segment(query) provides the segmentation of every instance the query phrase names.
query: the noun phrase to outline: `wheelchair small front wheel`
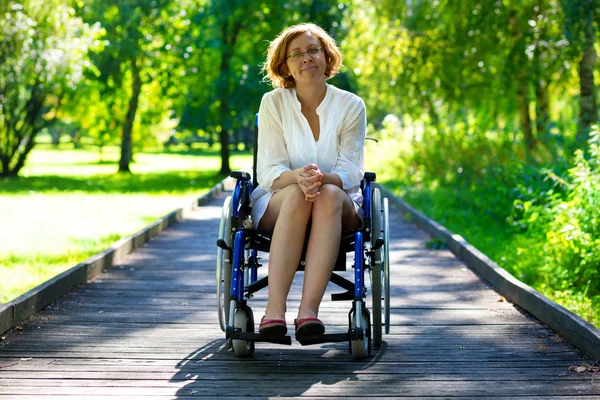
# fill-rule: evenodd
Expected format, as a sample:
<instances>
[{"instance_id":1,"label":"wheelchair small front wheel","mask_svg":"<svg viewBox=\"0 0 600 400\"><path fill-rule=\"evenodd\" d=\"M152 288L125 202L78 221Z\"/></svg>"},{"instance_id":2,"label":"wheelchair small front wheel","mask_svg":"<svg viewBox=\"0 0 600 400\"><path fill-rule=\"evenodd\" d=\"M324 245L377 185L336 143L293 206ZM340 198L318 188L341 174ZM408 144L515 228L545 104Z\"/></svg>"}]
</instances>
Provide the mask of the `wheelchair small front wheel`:
<instances>
[{"instance_id":1,"label":"wheelchair small front wheel","mask_svg":"<svg viewBox=\"0 0 600 400\"><path fill-rule=\"evenodd\" d=\"M252 310L248 307L237 309L234 316L234 328L240 328L242 332L254 332L254 322ZM232 345L234 352L237 357L248 357L254 352L255 348L254 342L242 340L232 340Z\"/></svg>"},{"instance_id":2,"label":"wheelchair small front wheel","mask_svg":"<svg viewBox=\"0 0 600 400\"><path fill-rule=\"evenodd\" d=\"M358 360L364 359L370 355L371 351L371 330L370 317L368 312L363 312L360 322L360 325L364 331L364 335L363 340L354 340L350 341L350 350L352 354L353 359ZM354 312L352 316L352 321L351 328L356 330L357 324L357 313Z\"/></svg>"}]
</instances>

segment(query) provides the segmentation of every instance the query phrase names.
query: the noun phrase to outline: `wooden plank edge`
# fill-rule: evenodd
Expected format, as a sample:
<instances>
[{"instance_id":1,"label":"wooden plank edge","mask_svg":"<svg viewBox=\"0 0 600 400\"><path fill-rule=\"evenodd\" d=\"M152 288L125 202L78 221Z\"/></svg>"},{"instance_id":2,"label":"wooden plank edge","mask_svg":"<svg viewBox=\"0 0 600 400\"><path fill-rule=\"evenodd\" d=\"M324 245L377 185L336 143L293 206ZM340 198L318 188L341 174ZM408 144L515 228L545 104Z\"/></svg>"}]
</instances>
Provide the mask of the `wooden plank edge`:
<instances>
[{"instance_id":1,"label":"wooden plank edge","mask_svg":"<svg viewBox=\"0 0 600 400\"><path fill-rule=\"evenodd\" d=\"M451 252L479 274L500 292L506 299L519 306L552 329L593 360L600 361L600 330L584 319L548 298L529 286L517 279L464 239L461 235L455 234L417 210L404 200L398 197L383 185L376 183L376 187L380 189L383 197L387 197L402 213L410 215L413 222L430 235L445 242Z\"/></svg>"},{"instance_id":2,"label":"wooden plank edge","mask_svg":"<svg viewBox=\"0 0 600 400\"><path fill-rule=\"evenodd\" d=\"M34 288L8 303L0 305L0 335L16 327L36 313L77 287L89 281L107 269L113 266L125 256L146 243L163 231L182 220L185 214L196 208L201 206L217 196L223 191L228 177L211 188L207 193L184 206L177 209L159 218L141 230L112 244L109 248L93 256Z\"/></svg>"},{"instance_id":3,"label":"wooden plank edge","mask_svg":"<svg viewBox=\"0 0 600 400\"><path fill-rule=\"evenodd\" d=\"M0 332L5 332L17 325L14 322L13 311L13 307L7 303L0 305Z\"/></svg>"}]
</instances>

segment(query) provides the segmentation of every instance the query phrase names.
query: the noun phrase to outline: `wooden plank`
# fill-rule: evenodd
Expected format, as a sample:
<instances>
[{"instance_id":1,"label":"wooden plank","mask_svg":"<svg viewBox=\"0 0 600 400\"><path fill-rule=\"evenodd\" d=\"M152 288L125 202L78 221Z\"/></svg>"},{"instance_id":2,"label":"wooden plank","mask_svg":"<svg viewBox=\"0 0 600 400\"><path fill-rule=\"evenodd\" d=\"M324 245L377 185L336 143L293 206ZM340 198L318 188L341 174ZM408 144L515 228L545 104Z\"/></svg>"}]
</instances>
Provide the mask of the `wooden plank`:
<instances>
[{"instance_id":1,"label":"wooden plank","mask_svg":"<svg viewBox=\"0 0 600 400\"><path fill-rule=\"evenodd\" d=\"M41 398L44 400L62 400L65 398L80 398L81 396L76 394L48 395L41 394L32 396L27 395L19 396L19 400L38 400ZM349 400L363 400L367 399L390 400L415 400L414 396L405 397L400 395L379 397L369 396L349 396L345 395L342 399ZM246 399L275 400L304 400L308 397L302 396L277 396L251 395L243 397ZM194 394L183 394L176 394L177 400L191 400L204 397L211 398L211 395L205 395L200 391L196 390ZM515 396L507 397L501 396L486 396L486 398L492 398L495 400L513 400L517 398L520 400L540 400L540 397L520 396ZM93 395L93 400L131 400L131 395L127 396L111 396ZM575 397L569 396L550 396L543 399L546 400L571 400ZM135 395L134 399L155 399L161 396L149 394L147 395ZM238 396L219 396L219 400L239 400ZM458 400L467 399L473 399L473 396L463 396L457 395L450 398ZM331 397L315 396L311 396L310 400L324 400L331 399ZM593 399L593 397L585 397L588 399Z\"/></svg>"},{"instance_id":2,"label":"wooden plank","mask_svg":"<svg viewBox=\"0 0 600 400\"><path fill-rule=\"evenodd\" d=\"M72 299L74 298L63 299L48 306L53 310L68 310L76 308L86 310L93 310L108 309L113 310L130 309L147 309L148 306L146 301L141 301L140 298L121 297L117 298L113 297L101 297L103 298L85 299ZM408 301L402 298L395 298L390 301L392 309L437 310L489 310L493 309L504 310L512 310L513 306L505 302L480 303L475 305L472 303L454 303L432 304L431 305L414 303ZM214 311L216 311L216 295L208 295L203 298L183 299L162 298L158 299L154 298L150 301L153 308L162 311L187 311L194 309L206 308L207 303L215 302ZM324 302L320 309L334 309L339 310L339 304L334 303ZM266 307L266 299L254 298L252 304L258 304L259 307ZM296 299L290 299L291 302Z\"/></svg>"},{"instance_id":3,"label":"wooden plank","mask_svg":"<svg viewBox=\"0 0 600 400\"><path fill-rule=\"evenodd\" d=\"M504 352L511 353L519 350L522 356L532 352L541 354L560 353L570 353L571 349L570 345L565 342L548 343L540 344L540 342L518 343L507 341L476 343L465 339L431 344L425 341L415 342L409 339L402 339L394 341L386 340L386 351L401 352L406 355L422 353L426 349L436 350L440 352L467 354L477 353L478 356L493 353L499 354ZM137 341L99 343L79 342L65 342L39 341L19 343L12 342L5 354L12 352L29 352L38 351L59 352L63 351L78 352L98 351L102 349L106 350L137 353L142 352L155 354L160 353L170 353L174 351L194 351L198 345L204 345L212 342L202 340L193 342L187 341L180 341L163 340L159 341L151 341L144 343Z\"/></svg>"},{"instance_id":4,"label":"wooden plank","mask_svg":"<svg viewBox=\"0 0 600 400\"><path fill-rule=\"evenodd\" d=\"M382 363L366 368L358 368L352 362L327 363L327 375L353 374L396 375L400 378L413 378L433 379L442 375L450 379L465 379L471 377L475 380L488 379L497 379L528 380L530 369L538 366L534 363L513 366L508 363L489 366L485 363L476 366L463 362L457 368L445 363L437 365ZM3 367L2 378L61 379L68 373L69 378L90 379L156 379L160 380L171 379L183 369L174 364L168 365L125 365L121 362L112 364L90 364L82 362L78 364L60 365L48 362L42 365L29 365L19 364ZM211 361L202 363L194 363L185 366L185 373L201 374L205 377L229 379L232 374L248 375L272 373L272 363L247 364ZM577 373L569 369L570 365L551 365L539 367L538 378L558 377L568 379L588 380L593 377L593 373ZM322 364L306 362L298 365L280 365L277 374L288 375L292 374L305 375L315 375L315 368ZM26 370L31 374L22 374Z\"/></svg>"},{"instance_id":5,"label":"wooden plank","mask_svg":"<svg viewBox=\"0 0 600 400\"><path fill-rule=\"evenodd\" d=\"M555 345L559 343L566 344L565 339L557 340L527 335L491 335L486 336L468 335L453 335L433 334L421 335L411 334L395 335L386 335L385 343L389 346L396 345L427 346L440 347L458 344L462 346L467 340L473 347L482 346L492 347L496 346L509 347L535 345ZM191 342L198 343L199 333L204 338L220 338L222 334L220 330L214 329L213 330L195 331L191 334L179 332L175 335L168 336L169 330L162 330L166 333L162 335L147 335L143 333L128 334L124 329L110 335L95 336L102 346L112 347L125 345L130 346L150 345L155 346L159 343L169 343L169 345L182 344L187 345ZM74 346L80 343L90 344L89 335L20 335L6 340L1 343L0 348L9 345L13 346L31 345L36 343L59 344L66 346Z\"/></svg>"},{"instance_id":6,"label":"wooden plank","mask_svg":"<svg viewBox=\"0 0 600 400\"><path fill-rule=\"evenodd\" d=\"M0 333L5 332L18 324L14 324L13 308L11 304L2 304L0 307Z\"/></svg>"},{"instance_id":7,"label":"wooden plank","mask_svg":"<svg viewBox=\"0 0 600 400\"><path fill-rule=\"evenodd\" d=\"M492 350L485 352L458 351L434 353L421 351L388 353L381 356L381 361L412 362L431 362L439 360L446 362L468 361L478 363L496 361L529 362L536 360L542 363L566 362L574 364L581 360L580 356L571 352L548 353L532 351L525 352L518 350L501 352ZM187 359L190 353L190 349L184 349L180 351L173 350L166 353L129 350L127 353L122 350L104 349L100 352L91 350L85 351L29 351L25 350L3 351L0 359L4 357L39 358L70 358L74 357L92 359L130 359L149 360L153 359L168 360L176 360ZM337 345L328 350L312 351L305 349L301 351L283 351L257 345L258 351L252 356L252 360L272 360L276 358L283 362L295 363L317 357L333 358L337 361L353 361L347 350L348 345L343 346ZM213 353L203 353L192 357L191 360L201 360L206 357L216 360L229 360L235 356L231 354Z\"/></svg>"},{"instance_id":8,"label":"wooden plank","mask_svg":"<svg viewBox=\"0 0 600 400\"><path fill-rule=\"evenodd\" d=\"M470 382L460 382L441 379L424 383L408 380L398 382L393 375L386 379L377 379L367 380L354 376L334 377L326 380L297 377L288 380L283 386L279 380L262 375L256 379L260 379L260 390L266 396L327 396L338 397L350 393L355 396L379 397L372 392L375 385L379 396L394 396L401 388L403 396L448 397L459 395L478 397L490 397L500 393L504 396L519 396L525 390L535 390L540 396L565 395L575 392L581 397L600 394L599 390L588 382L568 381L568 385L555 379L545 380L534 379L528 382L516 381L496 381L474 385ZM222 396L231 395L233 391L240 397L256 395L256 387L248 383L247 379L235 381L223 381L219 380L203 381L196 377L186 381L170 381L162 382L138 380L132 382L116 380L111 381L67 380L11 380L11 387L0 387L0 394L49 394L53 395L64 394L99 395L146 395L175 396L185 393L190 394L200 394L204 396Z\"/></svg>"},{"instance_id":9,"label":"wooden plank","mask_svg":"<svg viewBox=\"0 0 600 400\"><path fill-rule=\"evenodd\" d=\"M183 373L165 372L146 372L126 371L104 372L59 371L53 372L35 371L31 372L36 376L27 381L19 380L20 384L36 383L40 380L59 380L64 379L65 374L69 374L69 379L98 381L125 381L124 386L137 386L137 381L153 381L159 384L166 381L177 382L191 381L188 376L197 375L202 377L195 381L199 383L203 382L206 387L214 388L219 381L253 380L259 375L269 376L269 369L265 368L261 370L230 372L219 370L214 371L202 370L187 370ZM524 384L531 381L524 370L516 371L512 374L485 370L480 372L473 370L469 370L462 374L439 371L428 373L395 374L391 372L371 373L354 373L350 372L329 374L315 374L314 370L303 372L278 372L279 379L289 380L303 378L320 379L325 381L335 379L341 376L345 379L349 374L360 378L364 376L374 381L376 377L383 376L394 379L399 384L404 380L420 381L424 384L441 380L453 383L458 382L471 385L494 384L507 381ZM589 384L592 377L579 374L550 371L540 371L537 379L547 381L560 378L564 385L580 384L584 385ZM0 382L0 387L9 387L15 384L15 380L24 373L20 371L14 371L6 374ZM125 374L127 378L123 378Z\"/></svg>"},{"instance_id":10,"label":"wooden plank","mask_svg":"<svg viewBox=\"0 0 600 400\"><path fill-rule=\"evenodd\" d=\"M31 290L7 304L13 309L12 327L11 328L24 321L49 304L57 298L62 296L87 280L87 273L86 269L88 264L84 262L64 272Z\"/></svg>"}]
</instances>

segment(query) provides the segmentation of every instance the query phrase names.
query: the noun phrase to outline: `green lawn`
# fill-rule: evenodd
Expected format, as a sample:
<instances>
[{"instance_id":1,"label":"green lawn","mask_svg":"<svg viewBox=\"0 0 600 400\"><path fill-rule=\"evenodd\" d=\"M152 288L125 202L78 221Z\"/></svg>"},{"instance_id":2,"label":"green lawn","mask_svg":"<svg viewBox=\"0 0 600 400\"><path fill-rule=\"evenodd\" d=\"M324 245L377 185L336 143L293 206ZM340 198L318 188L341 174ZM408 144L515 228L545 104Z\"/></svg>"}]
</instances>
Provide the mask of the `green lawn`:
<instances>
[{"instance_id":1,"label":"green lawn","mask_svg":"<svg viewBox=\"0 0 600 400\"><path fill-rule=\"evenodd\" d=\"M0 179L0 219L3 228L0 232L0 302L6 302L106 248L115 241L141 229L156 219L200 196L222 179L217 173L221 164L218 153L150 153L137 153L131 167L133 174L116 174L118 155L118 148L110 148L105 151L102 163L96 150L55 149L42 145L33 151L19 179ZM251 154L234 154L231 160L231 168L251 171Z\"/></svg>"},{"instance_id":2,"label":"green lawn","mask_svg":"<svg viewBox=\"0 0 600 400\"><path fill-rule=\"evenodd\" d=\"M557 291L545 284L543 279L534 279L536 270L522 270L515 261L523 257L522 249L532 248L536 249L540 248L540 244L533 239L515 232L508 227L506 223L495 219L480 210L469 200L469 196L473 197L472 193L466 193L456 188L450 188L430 187L425 185L415 186L408 186L389 177L381 181L397 195L402 197L415 208L453 232L461 235L470 243L485 254L491 259L518 279L531 286L538 291L596 326L600 328L600 312L591 299L587 298L585 294L568 291Z\"/></svg>"}]
</instances>

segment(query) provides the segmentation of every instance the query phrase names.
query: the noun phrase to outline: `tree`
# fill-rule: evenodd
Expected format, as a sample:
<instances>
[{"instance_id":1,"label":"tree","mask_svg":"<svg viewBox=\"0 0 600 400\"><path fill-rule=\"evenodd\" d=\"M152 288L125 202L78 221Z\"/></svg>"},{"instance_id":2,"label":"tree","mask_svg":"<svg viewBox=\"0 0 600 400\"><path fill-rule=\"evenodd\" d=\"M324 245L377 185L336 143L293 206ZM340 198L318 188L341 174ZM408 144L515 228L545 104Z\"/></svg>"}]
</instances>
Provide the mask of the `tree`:
<instances>
[{"instance_id":1,"label":"tree","mask_svg":"<svg viewBox=\"0 0 600 400\"><path fill-rule=\"evenodd\" d=\"M181 128L198 129L218 132L221 145L221 166L220 173L226 175L230 173L229 154L229 137L233 130L246 125L253 120L263 94L270 89L262 80L260 73L260 66L265 60L266 51L269 43L283 28L296 23L312 21L334 34L338 31L341 35L340 23L342 18L337 2L326 0L309 1L303 0L296 2L295 7L275 0L230 0L226 1L211 2L207 7L200 9L194 18L195 28L191 33L195 39L194 47L198 49L192 62L187 64L192 71L188 85L190 91L181 110Z\"/></svg>"},{"instance_id":2,"label":"tree","mask_svg":"<svg viewBox=\"0 0 600 400\"><path fill-rule=\"evenodd\" d=\"M409 2L353 0L354 11L350 16L350 39L345 49L350 57L357 79L375 122L381 121L387 113L412 114L414 120L423 120L441 135L453 130L453 126L458 120L468 126L471 116L476 116L477 128L483 131L496 128L500 120L507 124L519 117L525 147L530 152L534 150L543 135L548 131L550 107L549 84L557 82L569 56L565 50L567 43L562 32L563 15L558 0L513 0L486 2L475 0L448 1L428 0ZM536 104L534 115L529 108L532 103Z\"/></svg>"},{"instance_id":3,"label":"tree","mask_svg":"<svg viewBox=\"0 0 600 400\"><path fill-rule=\"evenodd\" d=\"M595 41L595 25L596 2L593 0L562 0L563 6L567 19L566 24L567 36L573 47L578 52L579 64L579 92L580 90L579 103L580 107L577 137L578 144L584 146L587 142L591 126L598 122L598 108L596 94L596 87L594 81L594 72L596 60Z\"/></svg>"},{"instance_id":4,"label":"tree","mask_svg":"<svg viewBox=\"0 0 600 400\"><path fill-rule=\"evenodd\" d=\"M17 176L24 165L27 157L35 145L35 139L39 132L53 122L66 94L75 89L82 75L87 49L94 47L94 39L100 31L98 26L88 26L75 16L74 10L66 2L55 0L28 0L16 1L0 2L0 176Z\"/></svg>"},{"instance_id":5,"label":"tree","mask_svg":"<svg viewBox=\"0 0 600 400\"><path fill-rule=\"evenodd\" d=\"M180 41L189 24L188 9L193 2L185 0L94 0L84 4L80 12L89 21L98 21L106 30L105 40L109 43L101 52L91 52L90 57L101 73L98 77L104 93L110 92L109 99L121 96L126 104L124 112L116 115L116 124L121 132L121 152L119 164L119 172L130 172L130 165L133 155L134 128L137 121L144 120L147 124L158 123L170 108L169 93L179 89L176 84L183 62L184 56L189 56L188 46ZM150 120L139 118L140 99L144 85L150 85L156 81L162 89L161 94L167 99L161 99L148 106L153 108Z\"/></svg>"},{"instance_id":6,"label":"tree","mask_svg":"<svg viewBox=\"0 0 600 400\"><path fill-rule=\"evenodd\" d=\"M126 105L126 99L99 80L95 74L91 73L79 85L78 90L70 94L65 105L57 115L61 120L78 124L81 129L79 140L86 139L98 147L100 162L103 162L103 147L118 144L120 126L114 116L120 116Z\"/></svg>"}]
</instances>

